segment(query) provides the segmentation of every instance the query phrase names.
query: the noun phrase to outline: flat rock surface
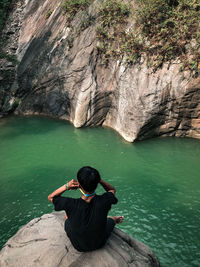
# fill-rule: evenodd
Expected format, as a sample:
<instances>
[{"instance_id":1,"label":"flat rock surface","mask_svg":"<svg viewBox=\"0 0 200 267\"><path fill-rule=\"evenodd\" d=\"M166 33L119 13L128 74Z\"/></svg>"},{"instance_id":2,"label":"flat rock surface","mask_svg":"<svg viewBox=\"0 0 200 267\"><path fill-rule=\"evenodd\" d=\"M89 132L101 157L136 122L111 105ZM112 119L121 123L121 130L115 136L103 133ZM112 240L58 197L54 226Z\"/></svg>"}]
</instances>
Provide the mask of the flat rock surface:
<instances>
[{"instance_id":1,"label":"flat rock surface","mask_svg":"<svg viewBox=\"0 0 200 267\"><path fill-rule=\"evenodd\" d=\"M149 247L138 241L116 228L114 230L106 244L103 248L92 252L82 253L74 249L64 231L64 212L57 212L50 214L46 214L39 218L34 219L24 226L11 238L8 241L0 252L0 266L5 267L7 266L12 267L49 266L47 267L62 266L78 267L80 266L89 267L95 267L110 266L114 267L137 266L160 266L159 262Z\"/></svg>"}]
</instances>

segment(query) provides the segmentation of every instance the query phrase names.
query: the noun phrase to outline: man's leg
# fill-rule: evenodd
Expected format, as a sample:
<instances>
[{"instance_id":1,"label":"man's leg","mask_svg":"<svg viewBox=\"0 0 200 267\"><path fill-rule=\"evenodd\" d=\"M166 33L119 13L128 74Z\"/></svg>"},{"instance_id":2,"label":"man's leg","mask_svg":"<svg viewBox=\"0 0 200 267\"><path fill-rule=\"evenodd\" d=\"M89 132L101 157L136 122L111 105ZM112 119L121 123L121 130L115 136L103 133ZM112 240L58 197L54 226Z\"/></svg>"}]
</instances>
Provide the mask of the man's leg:
<instances>
[{"instance_id":1,"label":"man's leg","mask_svg":"<svg viewBox=\"0 0 200 267\"><path fill-rule=\"evenodd\" d=\"M122 223L124 218L124 216L111 216L108 218L110 218L116 222L114 223Z\"/></svg>"},{"instance_id":2,"label":"man's leg","mask_svg":"<svg viewBox=\"0 0 200 267\"><path fill-rule=\"evenodd\" d=\"M116 223L121 223L123 221L124 217L122 216L111 216L108 218L107 219L106 234L107 238L108 238L113 230Z\"/></svg>"}]
</instances>

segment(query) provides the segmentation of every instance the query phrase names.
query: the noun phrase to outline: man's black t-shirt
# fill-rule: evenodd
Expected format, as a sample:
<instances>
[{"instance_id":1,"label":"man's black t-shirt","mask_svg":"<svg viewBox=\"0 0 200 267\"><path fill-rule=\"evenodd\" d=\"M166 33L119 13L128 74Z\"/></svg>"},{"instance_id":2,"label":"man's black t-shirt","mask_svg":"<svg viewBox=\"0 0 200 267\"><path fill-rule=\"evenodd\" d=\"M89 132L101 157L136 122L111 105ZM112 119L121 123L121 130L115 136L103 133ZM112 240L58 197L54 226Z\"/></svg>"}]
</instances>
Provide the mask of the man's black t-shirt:
<instances>
[{"instance_id":1,"label":"man's black t-shirt","mask_svg":"<svg viewBox=\"0 0 200 267\"><path fill-rule=\"evenodd\" d=\"M106 234L107 214L110 209L112 204L116 204L118 200L112 192L107 192L102 195L95 195L89 203L88 203L81 198L77 199L67 197L57 196L53 197L53 203L56 211L65 210L68 217L67 224L67 234L75 248L80 251L88 251L100 248L105 244L106 240Z\"/></svg>"}]
</instances>

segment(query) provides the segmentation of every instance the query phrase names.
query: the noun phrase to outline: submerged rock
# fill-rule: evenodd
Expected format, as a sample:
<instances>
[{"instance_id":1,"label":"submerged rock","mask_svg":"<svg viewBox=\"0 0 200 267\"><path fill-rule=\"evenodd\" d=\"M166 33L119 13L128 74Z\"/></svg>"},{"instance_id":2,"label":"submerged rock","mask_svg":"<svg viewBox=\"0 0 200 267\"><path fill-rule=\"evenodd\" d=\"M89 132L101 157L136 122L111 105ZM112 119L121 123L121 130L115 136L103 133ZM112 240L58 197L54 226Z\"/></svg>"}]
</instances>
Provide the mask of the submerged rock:
<instances>
[{"instance_id":1,"label":"submerged rock","mask_svg":"<svg viewBox=\"0 0 200 267\"><path fill-rule=\"evenodd\" d=\"M34 219L24 226L11 238L8 241L0 252L0 267L39 267L43 266L50 267L58 266L83 267L101 267L105 266L110 267L124 267L128 266L147 267L156 267L160 266L159 262L151 250L147 246L116 228L114 230L106 244L103 248L92 252L82 253L74 249L64 231L64 212L55 212L57 213L47 214L39 218Z\"/></svg>"}]
</instances>

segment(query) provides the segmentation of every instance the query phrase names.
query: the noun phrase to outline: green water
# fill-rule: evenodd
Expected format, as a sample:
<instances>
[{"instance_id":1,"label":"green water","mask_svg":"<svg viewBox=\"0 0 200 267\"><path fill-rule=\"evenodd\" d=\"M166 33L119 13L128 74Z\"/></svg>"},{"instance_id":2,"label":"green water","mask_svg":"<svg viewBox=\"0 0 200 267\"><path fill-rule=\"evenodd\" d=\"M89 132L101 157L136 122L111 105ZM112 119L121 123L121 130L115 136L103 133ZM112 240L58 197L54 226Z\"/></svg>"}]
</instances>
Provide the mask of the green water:
<instances>
[{"instance_id":1,"label":"green water","mask_svg":"<svg viewBox=\"0 0 200 267\"><path fill-rule=\"evenodd\" d=\"M72 178L76 177L77 170L84 165L91 165L99 170L103 178L115 186L117 190L118 204L113 208L109 215L125 215L125 220L120 228L151 247L160 260L162 266L200 266L200 234L199 230L200 220L200 140L170 138L162 139L154 139L131 144L124 142L118 134L109 129L96 128L76 129L66 122L34 117L30 118L11 117L0 121L0 232L1 246L24 224L34 218L46 213L52 212L53 208L47 199L48 194ZM65 194L79 198L81 192L66 192ZM103 191L99 187L98 194Z\"/></svg>"}]
</instances>

